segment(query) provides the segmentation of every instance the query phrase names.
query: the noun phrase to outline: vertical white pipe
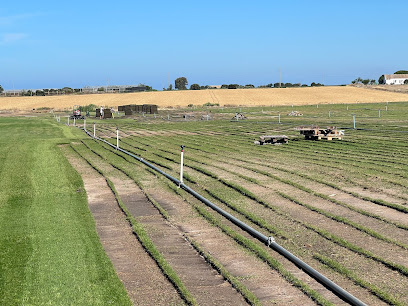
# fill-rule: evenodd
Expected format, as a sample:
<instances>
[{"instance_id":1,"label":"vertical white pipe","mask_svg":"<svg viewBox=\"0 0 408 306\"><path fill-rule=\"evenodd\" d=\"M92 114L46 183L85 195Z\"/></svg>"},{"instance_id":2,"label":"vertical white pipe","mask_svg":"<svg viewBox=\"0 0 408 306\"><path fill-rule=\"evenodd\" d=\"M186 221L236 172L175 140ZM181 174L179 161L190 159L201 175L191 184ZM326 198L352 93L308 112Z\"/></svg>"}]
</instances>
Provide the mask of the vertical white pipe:
<instances>
[{"instance_id":1,"label":"vertical white pipe","mask_svg":"<svg viewBox=\"0 0 408 306\"><path fill-rule=\"evenodd\" d=\"M118 150L119 147L119 131L117 126L116 130L117 138L117 145L116 146Z\"/></svg>"},{"instance_id":2,"label":"vertical white pipe","mask_svg":"<svg viewBox=\"0 0 408 306\"><path fill-rule=\"evenodd\" d=\"M96 125L94 121L93 126L93 135L95 139L96 136Z\"/></svg>"},{"instance_id":3,"label":"vertical white pipe","mask_svg":"<svg viewBox=\"0 0 408 306\"><path fill-rule=\"evenodd\" d=\"M379 118L381 118L381 110L379 110Z\"/></svg>"},{"instance_id":4,"label":"vertical white pipe","mask_svg":"<svg viewBox=\"0 0 408 306\"><path fill-rule=\"evenodd\" d=\"M356 127L355 120L355 114L353 114L353 129L357 128Z\"/></svg>"},{"instance_id":5,"label":"vertical white pipe","mask_svg":"<svg viewBox=\"0 0 408 306\"><path fill-rule=\"evenodd\" d=\"M183 171L184 155L184 147L186 146L181 145L181 155L180 170L180 183L183 183Z\"/></svg>"},{"instance_id":6,"label":"vertical white pipe","mask_svg":"<svg viewBox=\"0 0 408 306\"><path fill-rule=\"evenodd\" d=\"M84 129L86 132L86 119L84 119Z\"/></svg>"},{"instance_id":7,"label":"vertical white pipe","mask_svg":"<svg viewBox=\"0 0 408 306\"><path fill-rule=\"evenodd\" d=\"M329 110L329 118L331 118L331 112Z\"/></svg>"},{"instance_id":8,"label":"vertical white pipe","mask_svg":"<svg viewBox=\"0 0 408 306\"><path fill-rule=\"evenodd\" d=\"M281 115L279 111L279 125L281 122Z\"/></svg>"},{"instance_id":9,"label":"vertical white pipe","mask_svg":"<svg viewBox=\"0 0 408 306\"><path fill-rule=\"evenodd\" d=\"M75 116L74 119L72 120L74 120L73 124L75 127Z\"/></svg>"}]
</instances>

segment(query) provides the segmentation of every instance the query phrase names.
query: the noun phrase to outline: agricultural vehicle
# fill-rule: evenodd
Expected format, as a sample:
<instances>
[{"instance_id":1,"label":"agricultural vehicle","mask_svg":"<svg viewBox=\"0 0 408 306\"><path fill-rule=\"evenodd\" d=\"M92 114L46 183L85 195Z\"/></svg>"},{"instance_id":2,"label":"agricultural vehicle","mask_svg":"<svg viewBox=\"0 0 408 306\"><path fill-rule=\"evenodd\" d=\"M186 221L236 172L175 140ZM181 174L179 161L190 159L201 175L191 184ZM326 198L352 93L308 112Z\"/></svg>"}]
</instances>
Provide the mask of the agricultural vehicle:
<instances>
[{"instance_id":1,"label":"agricultural vehicle","mask_svg":"<svg viewBox=\"0 0 408 306\"><path fill-rule=\"evenodd\" d=\"M81 111L79 110L80 106L78 105L74 105L73 108L73 113L70 118L71 119L82 119L82 120L86 118L82 115L81 116Z\"/></svg>"}]
</instances>

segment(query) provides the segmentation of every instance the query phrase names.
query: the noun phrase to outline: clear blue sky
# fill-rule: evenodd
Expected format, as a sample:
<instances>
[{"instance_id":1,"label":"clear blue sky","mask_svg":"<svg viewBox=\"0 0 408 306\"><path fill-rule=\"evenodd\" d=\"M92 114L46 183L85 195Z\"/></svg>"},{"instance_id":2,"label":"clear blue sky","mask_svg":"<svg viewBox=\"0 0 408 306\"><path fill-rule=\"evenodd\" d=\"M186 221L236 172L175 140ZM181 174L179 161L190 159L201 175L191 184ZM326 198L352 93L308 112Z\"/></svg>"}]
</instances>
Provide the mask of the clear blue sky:
<instances>
[{"instance_id":1,"label":"clear blue sky","mask_svg":"<svg viewBox=\"0 0 408 306\"><path fill-rule=\"evenodd\" d=\"M278 82L280 67L283 82L301 83L322 82L329 85L349 83L357 77L378 79L381 74L394 72L401 69L408 70L408 29L407 24L408 0L383 1L228 1L49 1L0 1L0 84L6 89L78 87L104 85L108 79L110 84L133 84L144 83L160 90L177 77L186 76L190 84L211 85L237 83L259 85Z\"/></svg>"}]
</instances>

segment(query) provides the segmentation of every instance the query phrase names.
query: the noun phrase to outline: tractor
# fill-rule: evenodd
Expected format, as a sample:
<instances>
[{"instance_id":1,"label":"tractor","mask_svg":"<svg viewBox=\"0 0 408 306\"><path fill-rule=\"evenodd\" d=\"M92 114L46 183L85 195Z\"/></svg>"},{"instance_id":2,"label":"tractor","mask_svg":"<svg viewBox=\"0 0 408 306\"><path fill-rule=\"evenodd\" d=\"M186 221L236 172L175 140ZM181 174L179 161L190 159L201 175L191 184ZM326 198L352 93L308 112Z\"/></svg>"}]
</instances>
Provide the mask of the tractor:
<instances>
[{"instance_id":1,"label":"tractor","mask_svg":"<svg viewBox=\"0 0 408 306\"><path fill-rule=\"evenodd\" d=\"M73 113L70 118L71 119L80 119L82 120L86 118L82 115L81 116L81 112L79 108L80 108L80 105L74 105L73 108Z\"/></svg>"}]
</instances>

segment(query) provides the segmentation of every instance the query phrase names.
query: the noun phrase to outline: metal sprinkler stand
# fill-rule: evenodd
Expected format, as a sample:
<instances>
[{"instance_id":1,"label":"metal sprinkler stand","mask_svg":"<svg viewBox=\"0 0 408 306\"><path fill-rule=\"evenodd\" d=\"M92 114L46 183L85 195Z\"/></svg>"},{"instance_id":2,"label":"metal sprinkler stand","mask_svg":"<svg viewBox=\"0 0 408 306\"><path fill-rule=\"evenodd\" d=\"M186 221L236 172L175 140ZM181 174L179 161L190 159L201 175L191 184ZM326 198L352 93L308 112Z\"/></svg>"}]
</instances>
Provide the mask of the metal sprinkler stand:
<instances>
[{"instance_id":1,"label":"metal sprinkler stand","mask_svg":"<svg viewBox=\"0 0 408 306\"><path fill-rule=\"evenodd\" d=\"M179 188L182 183L183 185L183 166L184 154L184 150L185 146L183 145L179 146L181 147L181 159L180 166L181 164L180 169L180 179Z\"/></svg>"},{"instance_id":2,"label":"metal sprinkler stand","mask_svg":"<svg viewBox=\"0 0 408 306\"><path fill-rule=\"evenodd\" d=\"M119 149L119 131L118 127L116 127L117 141L116 149Z\"/></svg>"}]
</instances>

